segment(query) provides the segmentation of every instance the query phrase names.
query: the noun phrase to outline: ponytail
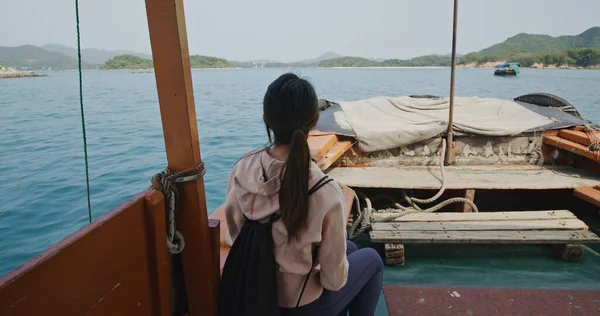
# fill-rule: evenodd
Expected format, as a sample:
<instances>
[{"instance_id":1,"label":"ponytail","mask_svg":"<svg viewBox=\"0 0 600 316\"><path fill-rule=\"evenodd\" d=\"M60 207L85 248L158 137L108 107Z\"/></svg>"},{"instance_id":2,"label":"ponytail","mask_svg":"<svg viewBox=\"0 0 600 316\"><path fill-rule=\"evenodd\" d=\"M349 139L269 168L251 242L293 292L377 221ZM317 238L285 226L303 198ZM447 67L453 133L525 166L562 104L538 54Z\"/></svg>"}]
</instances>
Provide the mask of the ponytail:
<instances>
[{"instance_id":1,"label":"ponytail","mask_svg":"<svg viewBox=\"0 0 600 316\"><path fill-rule=\"evenodd\" d=\"M310 163L310 155L306 135L302 129L297 129L292 132L290 143L288 159L285 164L285 170L282 174L281 186L279 193L280 214L281 219L287 230L288 234L288 241L295 237L305 226L308 213L308 183Z\"/></svg>"},{"instance_id":2,"label":"ponytail","mask_svg":"<svg viewBox=\"0 0 600 316\"><path fill-rule=\"evenodd\" d=\"M271 131L273 135L273 145L289 145L289 154L284 166L284 170L281 174L281 184L279 192L279 211L281 220L288 233L288 241L296 237L305 228L308 214L308 183L311 160L307 140L308 133L317 123L319 116L318 98L314 89L310 83L294 74L288 73L282 75L270 84L264 97L263 104L263 119L266 125L267 133L271 142Z\"/></svg>"}]
</instances>

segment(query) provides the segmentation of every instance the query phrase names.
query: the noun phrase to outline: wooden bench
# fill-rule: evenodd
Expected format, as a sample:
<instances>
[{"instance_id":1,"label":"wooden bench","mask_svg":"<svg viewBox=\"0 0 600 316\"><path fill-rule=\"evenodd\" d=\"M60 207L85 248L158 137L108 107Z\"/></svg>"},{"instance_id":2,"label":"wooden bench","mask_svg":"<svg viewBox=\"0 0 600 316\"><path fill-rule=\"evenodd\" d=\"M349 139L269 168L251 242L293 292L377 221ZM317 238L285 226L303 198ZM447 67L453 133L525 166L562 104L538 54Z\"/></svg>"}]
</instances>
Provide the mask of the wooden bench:
<instances>
[{"instance_id":1,"label":"wooden bench","mask_svg":"<svg viewBox=\"0 0 600 316\"><path fill-rule=\"evenodd\" d=\"M568 261L580 261L583 255L583 243L600 243L600 238L593 233L588 231L588 226L568 210L557 210L555 211L524 211L502 212L458 213L433 213L411 214L401 217L389 222L380 222L391 213L377 213L372 216L372 230L370 234L372 242L385 244L385 258L386 264L400 266L404 265L404 244L416 243L447 244L556 244L561 245L561 259Z\"/></svg>"}]
</instances>

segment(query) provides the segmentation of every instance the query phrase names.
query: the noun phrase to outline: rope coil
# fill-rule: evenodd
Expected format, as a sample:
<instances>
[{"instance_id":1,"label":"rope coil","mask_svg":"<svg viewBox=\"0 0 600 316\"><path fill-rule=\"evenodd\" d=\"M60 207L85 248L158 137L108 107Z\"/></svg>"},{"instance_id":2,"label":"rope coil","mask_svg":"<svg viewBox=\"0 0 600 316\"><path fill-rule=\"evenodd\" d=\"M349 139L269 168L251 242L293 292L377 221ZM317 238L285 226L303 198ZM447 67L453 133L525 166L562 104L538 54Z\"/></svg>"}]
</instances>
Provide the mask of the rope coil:
<instances>
[{"instance_id":1,"label":"rope coil","mask_svg":"<svg viewBox=\"0 0 600 316\"><path fill-rule=\"evenodd\" d=\"M371 228L371 214L376 213L394 213L380 220L384 222L392 221L398 218L409 214L418 213L432 213L437 211L448 205L455 203L465 203L471 206L474 212L478 212L478 208L473 202L468 199L459 197L448 199L426 209L421 208L416 204L422 204L433 203L441 197L445 190L446 182L444 165L446 144L446 140L443 138L441 146L441 155L440 166L442 177L442 185L438 192L432 197L428 199L420 199L408 196L404 190L401 192L403 199L411 206L405 207L398 203L393 204L395 208L388 208L379 210L373 209L371 200L361 193L359 193L366 202L366 206L362 212L360 210L359 199L355 193L355 200L358 206L358 217L349 230L348 235L348 239L354 239L360 235L366 230Z\"/></svg>"},{"instance_id":2,"label":"rope coil","mask_svg":"<svg viewBox=\"0 0 600 316\"><path fill-rule=\"evenodd\" d=\"M586 125L585 128L585 132L590 142L590 145L588 146L588 150L594 152L599 152L600 150L600 140L598 137L596 130L591 127L590 125ZM596 162L597 161L599 161L597 156Z\"/></svg>"},{"instance_id":3,"label":"rope coil","mask_svg":"<svg viewBox=\"0 0 600 316\"><path fill-rule=\"evenodd\" d=\"M167 246L169 253L174 254L181 253L185 246L185 241L183 235L176 229L175 214L177 204L178 192L175 184L179 183L195 181L203 177L206 173L203 161L196 166L180 172L174 172L167 167L165 170L157 174L151 178L152 187L161 192L162 192L165 197L165 203L167 227Z\"/></svg>"}]
</instances>

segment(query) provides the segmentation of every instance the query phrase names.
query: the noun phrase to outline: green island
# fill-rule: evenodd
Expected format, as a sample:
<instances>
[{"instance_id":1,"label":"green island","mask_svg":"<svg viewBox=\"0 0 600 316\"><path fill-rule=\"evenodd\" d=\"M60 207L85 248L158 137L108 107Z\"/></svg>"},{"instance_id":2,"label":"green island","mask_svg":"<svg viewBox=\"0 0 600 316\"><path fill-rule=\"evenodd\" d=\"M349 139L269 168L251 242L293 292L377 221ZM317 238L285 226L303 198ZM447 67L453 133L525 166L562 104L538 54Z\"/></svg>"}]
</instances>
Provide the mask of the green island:
<instances>
[{"instance_id":1,"label":"green island","mask_svg":"<svg viewBox=\"0 0 600 316\"><path fill-rule=\"evenodd\" d=\"M122 54L124 55L119 55L112 58L105 62L100 68L105 70L120 69L149 69L153 68L153 63L151 60L140 57L127 54Z\"/></svg>"},{"instance_id":2,"label":"green island","mask_svg":"<svg viewBox=\"0 0 600 316\"><path fill-rule=\"evenodd\" d=\"M116 56L104 63L100 68L105 70L116 69L149 69L153 68L153 64L152 60L127 54ZM191 68L232 68L235 66L224 59L214 57L199 55L192 55L190 58L190 64Z\"/></svg>"},{"instance_id":3,"label":"green island","mask_svg":"<svg viewBox=\"0 0 600 316\"><path fill-rule=\"evenodd\" d=\"M191 68L234 68L235 66L227 60L220 58L201 55L191 55L190 58L190 64Z\"/></svg>"}]
</instances>

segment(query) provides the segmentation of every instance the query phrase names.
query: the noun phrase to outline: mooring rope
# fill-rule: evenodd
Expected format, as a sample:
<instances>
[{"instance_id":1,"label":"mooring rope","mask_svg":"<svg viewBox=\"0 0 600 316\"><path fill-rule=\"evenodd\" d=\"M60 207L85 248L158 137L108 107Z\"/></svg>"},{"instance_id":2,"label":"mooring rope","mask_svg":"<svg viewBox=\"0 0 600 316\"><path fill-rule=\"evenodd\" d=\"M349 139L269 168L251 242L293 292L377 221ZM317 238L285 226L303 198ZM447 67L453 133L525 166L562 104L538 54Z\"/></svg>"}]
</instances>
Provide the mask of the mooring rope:
<instances>
[{"instance_id":1,"label":"mooring rope","mask_svg":"<svg viewBox=\"0 0 600 316\"><path fill-rule=\"evenodd\" d=\"M206 172L203 161L201 162L195 167L179 172L174 172L168 168L152 177L151 182L154 188L162 192L165 197L165 207L167 214L167 247L170 254L179 254L185 247L185 241L183 235L176 229L175 214L177 202L178 191L175 184L180 183L194 181L204 176Z\"/></svg>"},{"instance_id":2,"label":"mooring rope","mask_svg":"<svg viewBox=\"0 0 600 316\"><path fill-rule=\"evenodd\" d=\"M598 154L595 161L599 162L600 160L600 139L598 138L596 130L591 127L590 125L586 124L585 127L585 132L590 142L590 144L587 149L590 151L594 152L598 152Z\"/></svg>"},{"instance_id":3,"label":"mooring rope","mask_svg":"<svg viewBox=\"0 0 600 316\"><path fill-rule=\"evenodd\" d=\"M432 197L428 199L420 199L408 196L404 190L402 192L403 197L410 206L406 207L398 203L394 204L395 208L387 208L378 210L373 208L370 199L363 194L359 193L366 202L366 206L362 212L358 212L358 217L349 230L348 235L348 239L354 239L360 235L366 230L371 228L371 214L376 213L391 213L391 214L377 221L385 222L392 221L406 215L416 213L432 213L438 211L448 205L455 203L465 203L472 207L473 212L478 212L478 208L471 200L460 197L450 198L431 207L426 209L422 209L416 204L423 204L432 203L439 199L445 190L446 182L444 162L445 158L446 140L442 139L440 166L442 175L442 185L438 192ZM355 200L358 200L358 196L355 192Z\"/></svg>"},{"instance_id":4,"label":"mooring rope","mask_svg":"<svg viewBox=\"0 0 600 316\"><path fill-rule=\"evenodd\" d=\"M90 193L90 189L89 172L88 161L87 142L85 121L83 99L82 74L82 67L81 48L80 33L79 10L79 1L75 0L76 25L77 37L78 68L79 86L79 90L80 108L82 128L83 141L84 153L85 165L86 187L87 195L88 217L89 222L93 221L92 220L91 201Z\"/></svg>"}]
</instances>

